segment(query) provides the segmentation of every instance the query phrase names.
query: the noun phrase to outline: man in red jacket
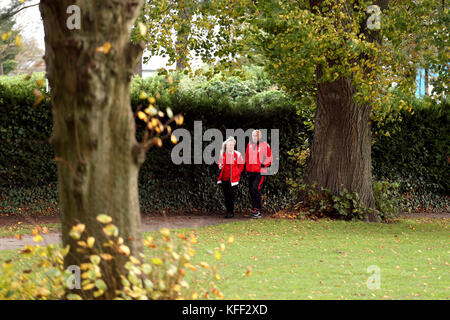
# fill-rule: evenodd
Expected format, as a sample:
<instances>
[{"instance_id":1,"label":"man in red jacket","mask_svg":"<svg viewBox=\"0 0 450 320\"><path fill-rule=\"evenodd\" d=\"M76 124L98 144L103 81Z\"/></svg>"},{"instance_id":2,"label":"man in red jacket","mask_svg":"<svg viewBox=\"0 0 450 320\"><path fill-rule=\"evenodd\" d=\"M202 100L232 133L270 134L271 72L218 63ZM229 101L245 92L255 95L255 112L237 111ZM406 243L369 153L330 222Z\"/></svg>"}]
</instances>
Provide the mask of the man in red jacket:
<instances>
[{"instance_id":1,"label":"man in red jacket","mask_svg":"<svg viewBox=\"0 0 450 320\"><path fill-rule=\"evenodd\" d=\"M261 210L262 206L261 199L261 189L267 169L271 164L273 159L271 149L267 142L261 141L261 134L260 130L254 130L252 133L252 141L247 146L245 156L246 170L248 174L249 191L251 198L253 211L252 214L252 218L261 218Z\"/></svg>"}]
</instances>

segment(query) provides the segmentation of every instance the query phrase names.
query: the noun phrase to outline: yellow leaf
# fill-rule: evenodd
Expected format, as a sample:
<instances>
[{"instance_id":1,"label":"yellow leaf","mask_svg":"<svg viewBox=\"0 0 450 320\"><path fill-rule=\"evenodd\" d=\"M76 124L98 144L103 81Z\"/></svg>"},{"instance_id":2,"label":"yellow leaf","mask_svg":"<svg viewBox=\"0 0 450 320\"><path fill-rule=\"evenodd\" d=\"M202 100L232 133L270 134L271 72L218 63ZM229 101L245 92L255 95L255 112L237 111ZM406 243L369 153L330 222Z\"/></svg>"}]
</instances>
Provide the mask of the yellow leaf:
<instances>
[{"instance_id":1,"label":"yellow leaf","mask_svg":"<svg viewBox=\"0 0 450 320\"><path fill-rule=\"evenodd\" d=\"M228 241L226 241L230 244L234 242L234 237L235 236L231 235L228 237Z\"/></svg>"},{"instance_id":2,"label":"yellow leaf","mask_svg":"<svg viewBox=\"0 0 450 320\"><path fill-rule=\"evenodd\" d=\"M158 112L156 108L152 105L149 106L149 107L145 109L145 112L150 115L153 116L155 116Z\"/></svg>"},{"instance_id":3,"label":"yellow leaf","mask_svg":"<svg viewBox=\"0 0 450 320\"><path fill-rule=\"evenodd\" d=\"M160 233L166 236L169 236L170 234L170 230L167 228L162 228L161 230L160 228Z\"/></svg>"},{"instance_id":4,"label":"yellow leaf","mask_svg":"<svg viewBox=\"0 0 450 320\"><path fill-rule=\"evenodd\" d=\"M108 42L107 42L102 45L104 46L101 46L97 48L96 47L96 52L103 52L101 53L107 54L109 53L111 48L111 44Z\"/></svg>"},{"instance_id":5,"label":"yellow leaf","mask_svg":"<svg viewBox=\"0 0 450 320\"><path fill-rule=\"evenodd\" d=\"M156 99L153 97L149 97L148 100L151 105L155 105L156 103Z\"/></svg>"},{"instance_id":6,"label":"yellow leaf","mask_svg":"<svg viewBox=\"0 0 450 320\"><path fill-rule=\"evenodd\" d=\"M89 237L87 240L87 246L90 248L92 248L95 242L95 238L93 237Z\"/></svg>"},{"instance_id":7,"label":"yellow leaf","mask_svg":"<svg viewBox=\"0 0 450 320\"><path fill-rule=\"evenodd\" d=\"M106 261L109 261L113 259L113 256L109 254L100 254L101 258Z\"/></svg>"},{"instance_id":8,"label":"yellow leaf","mask_svg":"<svg viewBox=\"0 0 450 320\"><path fill-rule=\"evenodd\" d=\"M10 31L11 32L3 33L2 36L2 40L5 41L11 36L12 32Z\"/></svg>"},{"instance_id":9,"label":"yellow leaf","mask_svg":"<svg viewBox=\"0 0 450 320\"><path fill-rule=\"evenodd\" d=\"M141 22L138 23L139 32L141 36L145 36L147 32L147 27Z\"/></svg>"},{"instance_id":10,"label":"yellow leaf","mask_svg":"<svg viewBox=\"0 0 450 320\"><path fill-rule=\"evenodd\" d=\"M181 125L183 124L184 120L184 119L183 115L179 114L177 115L176 115L174 119L175 119L176 124L180 126Z\"/></svg>"},{"instance_id":11,"label":"yellow leaf","mask_svg":"<svg viewBox=\"0 0 450 320\"><path fill-rule=\"evenodd\" d=\"M37 291L37 295L42 296L46 296L50 295L50 291L46 288L38 288Z\"/></svg>"},{"instance_id":12,"label":"yellow leaf","mask_svg":"<svg viewBox=\"0 0 450 320\"><path fill-rule=\"evenodd\" d=\"M40 79L36 80L36 85L39 87L43 87L45 83L45 80L43 79Z\"/></svg>"},{"instance_id":13,"label":"yellow leaf","mask_svg":"<svg viewBox=\"0 0 450 320\"><path fill-rule=\"evenodd\" d=\"M171 108L167 108L166 111L167 116L170 118L174 117L173 116L173 112Z\"/></svg>"},{"instance_id":14,"label":"yellow leaf","mask_svg":"<svg viewBox=\"0 0 450 320\"><path fill-rule=\"evenodd\" d=\"M139 119L144 121L147 120L147 116L144 112L140 111L139 110L138 115L137 113Z\"/></svg>"},{"instance_id":15,"label":"yellow leaf","mask_svg":"<svg viewBox=\"0 0 450 320\"><path fill-rule=\"evenodd\" d=\"M22 45L22 41L20 35L17 35L15 39L15 42L18 47L21 47Z\"/></svg>"},{"instance_id":16,"label":"yellow leaf","mask_svg":"<svg viewBox=\"0 0 450 320\"><path fill-rule=\"evenodd\" d=\"M88 284L84 286L83 285L83 290L87 290L85 291L93 289L95 286L95 284L94 283L90 283Z\"/></svg>"},{"instance_id":17,"label":"yellow leaf","mask_svg":"<svg viewBox=\"0 0 450 320\"><path fill-rule=\"evenodd\" d=\"M118 249L118 252L127 256L130 255L130 250L128 246L124 245L120 245Z\"/></svg>"},{"instance_id":18,"label":"yellow leaf","mask_svg":"<svg viewBox=\"0 0 450 320\"><path fill-rule=\"evenodd\" d=\"M162 147L163 144L161 138L157 137L153 139L153 143L159 147Z\"/></svg>"},{"instance_id":19,"label":"yellow leaf","mask_svg":"<svg viewBox=\"0 0 450 320\"><path fill-rule=\"evenodd\" d=\"M39 234L39 228L37 227L35 227L32 232L33 235L36 236Z\"/></svg>"},{"instance_id":20,"label":"yellow leaf","mask_svg":"<svg viewBox=\"0 0 450 320\"><path fill-rule=\"evenodd\" d=\"M99 256L97 255L92 255L90 256L90 260L93 264L97 265L99 264L101 260Z\"/></svg>"},{"instance_id":21,"label":"yellow leaf","mask_svg":"<svg viewBox=\"0 0 450 320\"><path fill-rule=\"evenodd\" d=\"M103 232L108 236L113 236L117 237L119 232L118 228L114 225L112 224L110 224L103 228Z\"/></svg>"},{"instance_id":22,"label":"yellow leaf","mask_svg":"<svg viewBox=\"0 0 450 320\"><path fill-rule=\"evenodd\" d=\"M33 241L36 242L40 242L44 240L42 237L43 236L37 235L34 237L33 236Z\"/></svg>"},{"instance_id":23,"label":"yellow leaf","mask_svg":"<svg viewBox=\"0 0 450 320\"><path fill-rule=\"evenodd\" d=\"M173 144L177 144L178 141L175 135L172 134L171 137L171 141Z\"/></svg>"},{"instance_id":24,"label":"yellow leaf","mask_svg":"<svg viewBox=\"0 0 450 320\"><path fill-rule=\"evenodd\" d=\"M132 256L130 256L130 260L132 263L137 265L140 264L140 261L136 258Z\"/></svg>"},{"instance_id":25,"label":"yellow leaf","mask_svg":"<svg viewBox=\"0 0 450 320\"><path fill-rule=\"evenodd\" d=\"M112 222L112 218L109 216L105 214L101 214L99 215L98 215L96 219L100 222L106 224Z\"/></svg>"}]
</instances>

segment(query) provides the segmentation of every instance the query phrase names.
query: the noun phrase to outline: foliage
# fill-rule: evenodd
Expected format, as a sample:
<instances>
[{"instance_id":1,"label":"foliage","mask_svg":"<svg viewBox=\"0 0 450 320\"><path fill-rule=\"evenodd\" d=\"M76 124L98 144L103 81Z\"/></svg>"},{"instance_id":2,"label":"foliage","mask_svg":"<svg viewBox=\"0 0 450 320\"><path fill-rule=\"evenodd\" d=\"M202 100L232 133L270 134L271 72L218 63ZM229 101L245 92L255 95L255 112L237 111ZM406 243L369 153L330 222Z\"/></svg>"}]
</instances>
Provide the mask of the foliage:
<instances>
[{"instance_id":1,"label":"foliage","mask_svg":"<svg viewBox=\"0 0 450 320\"><path fill-rule=\"evenodd\" d=\"M377 210L382 214L382 218L393 218L397 216L401 205L400 202L400 195L398 191L399 186L399 182L390 183L387 181L374 181L373 186L375 201Z\"/></svg>"},{"instance_id":2,"label":"foliage","mask_svg":"<svg viewBox=\"0 0 450 320\"><path fill-rule=\"evenodd\" d=\"M345 187L338 195L333 195L328 190L314 186L309 186L290 181L291 191L294 199L293 204L286 211L281 213L291 217L296 216L300 218L306 217L315 219L320 218L328 218L340 220L359 220L363 219L365 214L372 210L361 205L358 193L348 191ZM392 221L402 211L410 212L412 208L416 208L409 202L407 197L403 197L399 191L400 182L383 181L373 181L373 187L375 199L375 213L384 221Z\"/></svg>"},{"instance_id":3,"label":"foliage","mask_svg":"<svg viewBox=\"0 0 450 320\"><path fill-rule=\"evenodd\" d=\"M0 13L0 70L2 70L4 74L8 74L16 68L17 64L15 60L16 55L20 52L21 41L20 32L14 28L15 24L14 19L5 16L6 12L5 10L1 10Z\"/></svg>"},{"instance_id":4,"label":"foliage","mask_svg":"<svg viewBox=\"0 0 450 320\"><path fill-rule=\"evenodd\" d=\"M185 115L182 127L192 132L194 121L203 121L203 130L216 127L223 132L228 128L280 128L280 169L277 175L269 177L264 183L265 207L271 212L281 209L291 201L287 181L298 182L303 176L310 150L309 146L314 128L313 119L314 105L295 101L280 89L258 68L248 68L245 80L235 77L191 78L175 72L171 78L164 75L155 76L144 80L138 77L133 80L131 86L131 98L134 111L147 108L152 97L161 110L172 109L174 113ZM47 97L38 105L32 107L36 99L33 92L36 88L46 96L44 89L38 86L43 75L37 74L27 80L22 77L0 77L0 187L2 191L0 198L1 211L17 214L41 213L50 214L57 210L56 170L52 149L48 141L52 128L50 101ZM446 210L449 201L441 197L448 190L449 172L447 157L449 153L448 104L429 104L427 100L408 100L400 95L395 96L411 105L411 110L402 110L398 121L373 122L373 170L376 180L399 181L399 193L407 193L412 209L432 206ZM142 212L167 211L193 213L199 211L222 211L222 192L216 185L216 171L214 165L174 165L170 159L172 145L168 143L159 148L154 148L142 166L139 178L139 189ZM249 203L246 177L244 173L236 195L237 210L246 211ZM144 133L144 123L137 119L137 136L140 141Z\"/></svg>"},{"instance_id":5,"label":"foliage","mask_svg":"<svg viewBox=\"0 0 450 320\"><path fill-rule=\"evenodd\" d=\"M57 187L56 183L51 183L49 184L40 184L39 187L34 186L30 187L15 186L11 188L6 188L1 192L0 199L0 212L8 214L23 216L31 216L35 215L44 216L51 216L59 213L58 196Z\"/></svg>"},{"instance_id":6,"label":"foliage","mask_svg":"<svg viewBox=\"0 0 450 320\"><path fill-rule=\"evenodd\" d=\"M151 251L147 256L133 257L119 234L119 230L113 223L109 216L103 214L96 217L97 221L104 232L104 239L96 239L86 234L85 226L81 224L74 225L70 232L70 236L78 241L78 250L85 255L86 261L78 266L81 271L81 281L80 288L76 288L77 282L75 273L68 269L64 269L63 262L64 257L69 251L69 247L61 248L54 245L44 246L32 246L28 245L20 252L26 260L24 264L18 263L19 259L4 261L0 267L0 300L10 300L25 299L29 300L40 299L60 299L79 300L84 298L95 299L137 299L142 300L153 299L181 299L185 298L194 299L212 297L224 298L213 282L221 279L216 266L201 261L198 265L191 262L195 252L193 245L198 242L195 234L186 235L182 233L172 234L169 229L162 228L156 237L148 235L143 240L143 245ZM111 295L108 291L108 275L115 266L114 261L118 256L126 256L125 272L120 276L123 286L122 290ZM213 279L211 288L202 288L195 285L190 285L186 280L187 276L200 270L209 270ZM216 260L220 259L225 248L223 243L211 253ZM44 241L37 228L33 231L35 243Z\"/></svg>"},{"instance_id":7,"label":"foliage","mask_svg":"<svg viewBox=\"0 0 450 320\"><path fill-rule=\"evenodd\" d=\"M50 100L42 87L44 75L39 73L32 76L0 77L0 183L2 188L16 186L32 186L40 184L48 184L56 181L55 168L55 163L53 159L53 152L48 140L51 134L52 126L52 116L50 104ZM34 105L37 93L44 94L46 98L40 104Z\"/></svg>"},{"instance_id":8,"label":"foliage","mask_svg":"<svg viewBox=\"0 0 450 320\"><path fill-rule=\"evenodd\" d=\"M450 118L450 108L448 100L438 104L427 100L411 99L412 110L402 110L400 121L384 123L374 123L373 128L376 142L373 146L374 175L379 179L388 179L392 181L401 181L400 192L413 192L423 193L427 191L439 194L446 194L450 188L450 164L448 156L450 155L450 129L448 125Z\"/></svg>"},{"instance_id":9,"label":"foliage","mask_svg":"<svg viewBox=\"0 0 450 320\"><path fill-rule=\"evenodd\" d=\"M365 208L361 203L358 193L348 191L345 187L338 195L332 194L329 190L315 186L309 186L305 184L300 184L291 182L291 192L293 195L292 205L286 211L293 211L299 219L305 217L314 219L327 217L332 219L349 221L352 220L362 220L367 213L373 209Z\"/></svg>"}]
</instances>

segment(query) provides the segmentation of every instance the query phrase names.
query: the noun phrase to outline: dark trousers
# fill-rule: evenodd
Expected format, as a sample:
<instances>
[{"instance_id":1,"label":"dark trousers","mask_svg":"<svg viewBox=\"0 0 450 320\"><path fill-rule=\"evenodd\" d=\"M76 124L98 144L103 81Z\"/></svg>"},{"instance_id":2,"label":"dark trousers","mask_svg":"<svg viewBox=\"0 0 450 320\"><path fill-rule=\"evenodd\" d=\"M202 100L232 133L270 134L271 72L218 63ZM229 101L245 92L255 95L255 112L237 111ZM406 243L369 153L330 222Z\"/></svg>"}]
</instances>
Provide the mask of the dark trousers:
<instances>
[{"instance_id":1,"label":"dark trousers","mask_svg":"<svg viewBox=\"0 0 450 320\"><path fill-rule=\"evenodd\" d=\"M261 201L261 192L262 184L264 180L264 176L261 176L261 174L257 172L248 172L248 176L249 192L251 197L252 207L254 209L256 209L261 210L262 206Z\"/></svg>"},{"instance_id":2,"label":"dark trousers","mask_svg":"<svg viewBox=\"0 0 450 320\"><path fill-rule=\"evenodd\" d=\"M225 199L225 204L227 212L227 213L233 215L234 213L234 195L236 187L237 186L231 186L231 182L229 181L222 181L222 183L221 184Z\"/></svg>"}]
</instances>

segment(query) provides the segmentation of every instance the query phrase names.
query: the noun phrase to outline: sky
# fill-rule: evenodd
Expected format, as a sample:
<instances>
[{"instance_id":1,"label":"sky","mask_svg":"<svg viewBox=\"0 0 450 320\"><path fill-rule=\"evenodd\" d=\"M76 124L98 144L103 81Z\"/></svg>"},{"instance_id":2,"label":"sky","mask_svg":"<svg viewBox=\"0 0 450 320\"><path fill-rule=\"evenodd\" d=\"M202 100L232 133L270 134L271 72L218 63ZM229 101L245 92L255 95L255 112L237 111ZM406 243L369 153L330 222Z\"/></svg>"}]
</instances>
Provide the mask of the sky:
<instances>
[{"instance_id":1,"label":"sky","mask_svg":"<svg viewBox=\"0 0 450 320\"><path fill-rule=\"evenodd\" d=\"M35 39L39 47L45 50L44 35L44 29L38 5L34 7L29 8L22 11L16 15L16 26L22 30L21 35L24 39ZM143 66L144 69L156 70L165 66L168 59L160 57L152 57L148 63ZM19 1L17 0L0 0L0 9L1 9L9 5L14 1ZM30 5L39 3L39 0L31 0L33 1L27 2L27 6Z\"/></svg>"}]
</instances>

